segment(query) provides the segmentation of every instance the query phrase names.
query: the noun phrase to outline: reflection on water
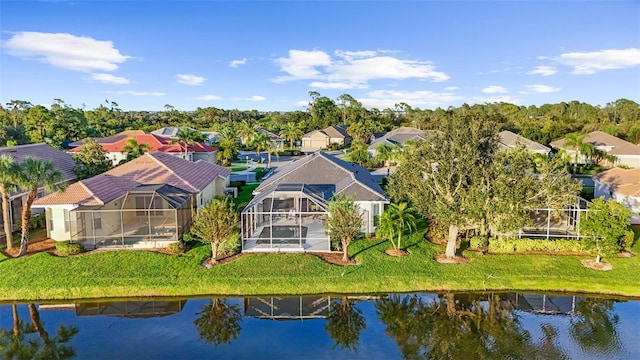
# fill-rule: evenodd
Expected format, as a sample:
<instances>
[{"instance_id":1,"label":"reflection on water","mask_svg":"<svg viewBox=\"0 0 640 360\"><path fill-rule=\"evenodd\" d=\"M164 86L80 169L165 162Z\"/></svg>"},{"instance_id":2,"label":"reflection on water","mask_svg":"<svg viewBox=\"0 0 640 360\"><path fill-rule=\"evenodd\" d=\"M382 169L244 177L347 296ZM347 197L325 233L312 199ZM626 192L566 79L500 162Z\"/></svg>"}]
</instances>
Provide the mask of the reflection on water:
<instances>
[{"instance_id":1,"label":"reflection on water","mask_svg":"<svg viewBox=\"0 0 640 360\"><path fill-rule=\"evenodd\" d=\"M152 299L110 302L106 301L71 304L37 304L0 305L0 359L83 359L146 358L160 359L225 358L448 358L455 359L500 358L543 359L604 358L629 359L640 358L639 332L640 302L575 296L504 293L472 294L445 293L441 294L395 294L372 296L320 296L187 299Z\"/></svg>"}]
</instances>

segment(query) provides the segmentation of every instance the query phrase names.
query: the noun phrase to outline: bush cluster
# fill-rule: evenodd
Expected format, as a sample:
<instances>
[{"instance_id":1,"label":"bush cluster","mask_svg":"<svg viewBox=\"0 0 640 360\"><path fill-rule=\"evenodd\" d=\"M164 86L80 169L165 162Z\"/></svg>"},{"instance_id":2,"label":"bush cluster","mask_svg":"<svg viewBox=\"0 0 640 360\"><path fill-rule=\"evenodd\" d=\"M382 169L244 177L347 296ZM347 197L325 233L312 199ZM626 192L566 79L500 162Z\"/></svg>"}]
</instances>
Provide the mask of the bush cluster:
<instances>
[{"instance_id":1,"label":"bush cluster","mask_svg":"<svg viewBox=\"0 0 640 360\"><path fill-rule=\"evenodd\" d=\"M187 248L186 244L181 241L177 241L179 242L170 243L167 247L167 251L171 252L173 254L182 254L186 252Z\"/></svg>"},{"instance_id":2,"label":"bush cluster","mask_svg":"<svg viewBox=\"0 0 640 360\"><path fill-rule=\"evenodd\" d=\"M62 242L57 242L56 245L56 252L60 255L65 256L76 255L84 251L84 247L82 244L76 243L71 243L68 241L64 241Z\"/></svg>"},{"instance_id":3,"label":"bush cluster","mask_svg":"<svg viewBox=\"0 0 640 360\"><path fill-rule=\"evenodd\" d=\"M487 247L489 245L489 241L486 237L476 236L475 236L470 239L469 240L469 244L470 248L475 249L479 249Z\"/></svg>"},{"instance_id":4,"label":"bush cluster","mask_svg":"<svg viewBox=\"0 0 640 360\"><path fill-rule=\"evenodd\" d=\"M520 239L498 238L492 238L489 242L488 247L488 251L492 253L505 253L540 252L560 252L584 253L585 251L583 245L579 240L563 239L552 240L540 239Z\"/></svg>"}]
</instances>

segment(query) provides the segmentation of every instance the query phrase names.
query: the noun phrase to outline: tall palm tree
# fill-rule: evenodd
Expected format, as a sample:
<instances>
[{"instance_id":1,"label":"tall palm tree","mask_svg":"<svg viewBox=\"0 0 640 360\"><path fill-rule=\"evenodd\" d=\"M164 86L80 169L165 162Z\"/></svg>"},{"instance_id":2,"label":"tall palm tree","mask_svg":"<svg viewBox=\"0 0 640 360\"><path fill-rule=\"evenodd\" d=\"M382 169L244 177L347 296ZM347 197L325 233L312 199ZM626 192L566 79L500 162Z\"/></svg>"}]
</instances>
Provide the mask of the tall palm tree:
<instances>
[{"instance_id":1,"label":"tall palm tree","mask_svg":"<svg viewBox=\"0 0 640 360\"><path fill-rule=\"evenodd\" d=\"M189 128L181 128L176 135L175 139L170 142L173 144L178 143L183 147L184 151L184 159L188 160L188 146L195 143L203 142L206 140L206 136L200 131Z\"/></svg>"},{"instance_id":2,"label":"tall palm tree","mask_svg":"<svg viewBox=\"0 0 640 360\"><path fill-rule=\"evenodd\" d=\"M269 136L265 133L263 132L257 132L253 139L252 139L251 143L255 148L256 154L259 158L260 156L260 152L265 150L271 146L271 140Z\"/></svg>"},{"instance_id":3,"label":"tall palm tree","mask_svg":"<svg viewBox=\"0 0 640 360\"><path fill-rule=\"evenodd\" d=\"M238 150L239 146L237 138L237 134L235 130L230 127L225 127L220 133L220 137L217 142L217 146L219 147L218 158L220 160L224 163L230 163L235 156Z\"/></svg>"},{"instance_id":4,"label":"tall palm tree","mask_svg":"<svg viewBox=\"0 0 640 360\"><path fill-rule=\"evenodd\" d=\"M585 141L587 135L576 132L566 135L564 145L565 148L573 148L575 152L574 158L574 162L573 173L576 174L578 160L580 155L586 157L590 157L594 155L595 149L593 144Z\"/></svg>"},{"instance_id":5,"label":"tall palm tree","mask_svg":"<svg viewBox=\"0 0 640 360\"><path fill-rule=\"evenodd\" d=\"M67 185L64 180L60 171L56 170L53 163L49 161L43 161L30 157L26 157L21 161L16 178L19 188L28 191L27 200L22 210L21 217L21 229L22 233L20 251L18 257L26 254L29 238L29 220L31 217L31 207L38 194L38 188L42 186L46 191L61 191L65 189Z\"/></svg>"},{"instance_id":6,"label":"tall palm tree","mask_svg":"<svg viewBox=\"0 0 640 360\"><path fill-rule=\"evenodd\" d=\"M254 126L247 120L243 120L236 124L236 134L241 137L243 145L247 145L252 142L253 138L256 136L257 132Z\"/></svg>"},{"instance_id":7,"label":"tall palm tree","mask_svg":"<svg viewBox=\"0 0 640 360\"><path fill-rule=\"evenodd\" d=\"M299 125L291 121L286 123L285 127L282 129L279 135L289 140L290 144L290 150L293 150L294 142L297 139L302 138L303 132Z\"/></svg>"},{"instance_id":8,"label":"tall palm tree","mask_svg":"<svg viewBox=\"0 0 640 360\"><path fill-rule=\"evenodd\" d=\"M16 173L18 170L17 165L12 157L4 153L0 158L0 193L2 197L2 207L3 213L2 213L4 224L4 231L8 250L12 248L12 221L10 211L10 205L9 192L17 190L18 186L15 182L16 177Z\"/></svg>"},{"instance_id":9,"label":"tall palm tree","mask_svg":"<svg viewBox=\"0 0 640 360\"><path fill-rule=\"evenodd\" d=\"M126 162L134 159L139 157L143 155L145 151L150 151L151 147L145 143L138 143L135 138L130 138L126 140L126 141L124 146L121 151L124 155L126 152Z\"/></svg>"},{"instance_id":10,"label":"tall palm tree","mask_svg":"<svg viewBox=\"0 0 640 360\"><path fill-rule=\"evenodd\" d=\"M279 160L279 149L273 146L269 146L266 150L268 158L268 161L267 168L271 168L271 156L272 154L275 155L277 160Z\"/></svg>"}]
</instances>

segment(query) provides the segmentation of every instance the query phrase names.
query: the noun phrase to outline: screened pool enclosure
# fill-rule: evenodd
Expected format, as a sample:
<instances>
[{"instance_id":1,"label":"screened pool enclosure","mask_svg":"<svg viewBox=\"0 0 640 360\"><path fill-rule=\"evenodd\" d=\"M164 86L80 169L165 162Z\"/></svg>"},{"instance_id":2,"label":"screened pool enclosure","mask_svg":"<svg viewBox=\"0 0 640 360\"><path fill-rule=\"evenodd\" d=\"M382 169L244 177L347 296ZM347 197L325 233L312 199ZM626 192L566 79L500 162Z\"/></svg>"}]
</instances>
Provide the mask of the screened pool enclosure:
<instances>
[{"instance_id":1,"label":"screened pool enclosure","mask_svg":"<svg viewBox=\"0 0 640 360\"><path fill-rule=\"evenodd\" d=\"M325 221L328 215L326 200L332 196L335 186L329 185L281 184L271 191L259 194L246 206L241 215L242 251L330 251L330 244L329 237L325 232Z\"/></svg>"},{"instance_id":2,"label":"screened pool enclosure","mask_svg":"<svg viewBox=\"0 0 640 360\"><path fill-rule=\"evenodd\" d=\"M112 247L151 248L166 247L169 243L178 241L184 231L192 223L192 217L196 210L194 195L170 185L163 185L144 185L132 190L102 206L96 207L83 207L65 212L65 227L69 227L72 242L80 243L89 249L104 247Z\"/></svg>"}]
</instances>

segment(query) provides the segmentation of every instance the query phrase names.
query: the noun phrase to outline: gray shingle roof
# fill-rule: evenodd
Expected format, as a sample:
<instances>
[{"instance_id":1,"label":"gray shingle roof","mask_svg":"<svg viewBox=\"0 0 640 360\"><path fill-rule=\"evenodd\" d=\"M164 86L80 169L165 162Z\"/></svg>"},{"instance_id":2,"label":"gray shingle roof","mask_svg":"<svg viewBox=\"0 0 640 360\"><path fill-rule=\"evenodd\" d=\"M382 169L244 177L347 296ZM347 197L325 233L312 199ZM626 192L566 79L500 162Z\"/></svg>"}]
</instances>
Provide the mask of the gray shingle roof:
<instances>
[{"instance_id":1,"label":"gray shingle roof","mask_svg":"<svg viewBox=\"0 0 640 360\"><path fill-rule=\"evenodd\" d=\"M390 146L398 145L402 145L411 139L412 141L419 140L426 140L429 132L415 128L407 127L402 127L386 133L384 135L378 136L372 141L368 148L373 151L377 145L381 143L384 143Z\"/></svg>"},{"instance_id":2,"label":"gray shingle roof","mask_svg":"<svg viewBox=\"0 0 640 360\"><path fill-rule=\"evenodd\" d=\"M262 183L253 193L271 192L276 186L283 184L335 185L336 193L344 193L360 201L388 201L386 195L382 189L375 181L368 170L358 165L344 161L334 156L319 151L276 169L273 176Z\"/></svg>"},{"instance_id":3,"label":"gray shingle roof","mask_svg":"<svg viewBox=\"0 0 640 360\"><path fill-rule=\"evenodd\" d=\"M542 153L550 153L551 149L543 145L514 133L506 130L499 133L500 143L502 147L507 148L513 148L520 144L524 145L527 149L533 152Z\"/></svg>"}]
</instances>

